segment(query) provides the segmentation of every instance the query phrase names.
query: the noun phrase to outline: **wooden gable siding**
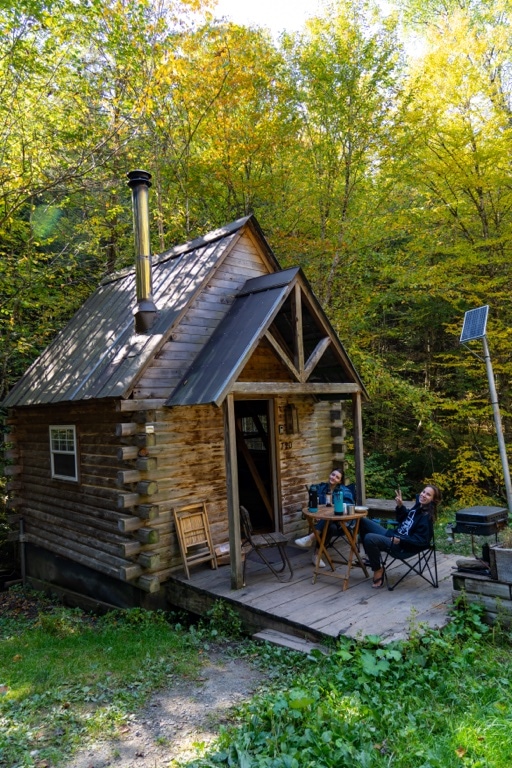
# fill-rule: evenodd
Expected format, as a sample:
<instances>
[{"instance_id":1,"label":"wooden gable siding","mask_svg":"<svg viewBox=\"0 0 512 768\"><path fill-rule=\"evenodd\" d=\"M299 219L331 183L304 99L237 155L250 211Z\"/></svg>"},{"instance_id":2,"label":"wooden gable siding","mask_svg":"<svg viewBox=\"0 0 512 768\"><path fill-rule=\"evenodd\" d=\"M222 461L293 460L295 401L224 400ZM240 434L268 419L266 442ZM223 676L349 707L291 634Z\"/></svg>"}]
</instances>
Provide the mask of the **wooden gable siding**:
<instances>
[{"instance_id":1,"label":"wooden gable siding","mask_svg":"<svg viewBox=\"0 0 512 768\"><path fill-rule=\"evenodd\" d=\"M269 269L253 239L246 232L219 266L202 293L193 303L166 344L138 381L133 394L135 398L167 397L179 383L187 369L227 313L237 293L248 279L268 273Z\"/></svg>"},{"instance_id":2,"label":"wooden gable siding","mask_svg":"<svg viewBox=\"0 0 512 768\"><path fill-rule=\"evenodd\" d=\"M279 359L270 344L266 339L262 339L251 357L246 364L238 377L238 381L292 381L292 376L288 370Z\"/></svg>"}]
</instances>

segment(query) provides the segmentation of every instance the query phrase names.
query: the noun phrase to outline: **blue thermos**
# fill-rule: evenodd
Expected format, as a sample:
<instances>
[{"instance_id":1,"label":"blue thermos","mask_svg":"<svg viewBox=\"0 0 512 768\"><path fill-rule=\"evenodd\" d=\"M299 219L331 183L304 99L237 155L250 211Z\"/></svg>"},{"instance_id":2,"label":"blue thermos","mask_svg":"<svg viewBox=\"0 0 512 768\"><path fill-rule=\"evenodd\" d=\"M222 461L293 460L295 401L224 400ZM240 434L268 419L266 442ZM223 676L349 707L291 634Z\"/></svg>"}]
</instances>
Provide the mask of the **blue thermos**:
<instances>
[{"instance_id":1,"label":"blue thermos","mask_svg":"<svg viewBox=\"0 0 512 768\"><path fill-rule=\"evenodd\" d=\"M344 511L343 492L339 490L335 490L333 493L333 497L334 513L337 514L343 514Z\"/></svg>"}]
</instances>

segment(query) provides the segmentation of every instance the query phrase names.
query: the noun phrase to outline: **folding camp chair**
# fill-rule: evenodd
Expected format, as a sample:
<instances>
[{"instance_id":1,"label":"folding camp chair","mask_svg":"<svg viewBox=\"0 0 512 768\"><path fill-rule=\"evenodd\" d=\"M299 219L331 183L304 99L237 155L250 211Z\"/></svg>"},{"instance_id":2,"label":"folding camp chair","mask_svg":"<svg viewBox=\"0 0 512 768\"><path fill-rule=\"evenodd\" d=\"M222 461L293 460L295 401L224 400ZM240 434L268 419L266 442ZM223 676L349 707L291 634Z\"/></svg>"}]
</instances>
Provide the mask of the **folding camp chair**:
<instances>
[{"instance_id":1,"label":"folding camp chair","mask_svg":"<svg viewBox=\"0 0 512 768\"><path fill-rule=\"evenodd\" d=\"M409 574L413 573L419 576L432 586L438 588L438 574L434 531L432 529L432 537L429 545L417 552L404 552L397 556L387 553L383 562L384 572L384 578L389 591L393 591ZM406 570L393 585L389 585L387 567L395 561L400 561L406 566Z\"/></svg>"},{"instance_id":2,"label":"folding camp chair","mask_svg":"<svg viewBox=\"0 0 512 768\"><path fill-rule=\"evenodd\" d=\"M286 580L290 580L293 576L293 570L286 551L287 538L284 534L277 532L254 535L249 514L246 508L241 505L240 510L241 525L243 541L243 545L245 556L243 564L243 582L245 586L245 571L247 559L247 555L253 550L279 580L283 580L281 573L288 567L290 574ZM265 556L264 551L270 549L277 549L281 559L281 567L277 568L273 566L275 565Z\"/></svg>"}]
</instances>

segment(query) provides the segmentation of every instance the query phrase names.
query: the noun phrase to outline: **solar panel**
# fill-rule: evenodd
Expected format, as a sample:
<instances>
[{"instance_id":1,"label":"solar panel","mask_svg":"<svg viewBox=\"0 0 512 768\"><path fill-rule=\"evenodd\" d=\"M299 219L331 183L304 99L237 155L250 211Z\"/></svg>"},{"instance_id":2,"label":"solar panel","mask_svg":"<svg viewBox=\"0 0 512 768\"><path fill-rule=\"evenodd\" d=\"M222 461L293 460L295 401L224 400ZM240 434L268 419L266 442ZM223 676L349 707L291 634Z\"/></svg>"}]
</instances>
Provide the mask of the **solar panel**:
<instances>
[{"instance_id":1,"label":"solar panel","mask_svg":"<svg viewBox=\"0 0 512 768\"><path fill-rule=\"evenodd\" d=\"M489 308L489 304L476 309L470 310L465 313L463 326L460 339L460 343L464 343L470 340L481 338L485 336L486 332L486 325Z\"/></svg>"}]
</instances>

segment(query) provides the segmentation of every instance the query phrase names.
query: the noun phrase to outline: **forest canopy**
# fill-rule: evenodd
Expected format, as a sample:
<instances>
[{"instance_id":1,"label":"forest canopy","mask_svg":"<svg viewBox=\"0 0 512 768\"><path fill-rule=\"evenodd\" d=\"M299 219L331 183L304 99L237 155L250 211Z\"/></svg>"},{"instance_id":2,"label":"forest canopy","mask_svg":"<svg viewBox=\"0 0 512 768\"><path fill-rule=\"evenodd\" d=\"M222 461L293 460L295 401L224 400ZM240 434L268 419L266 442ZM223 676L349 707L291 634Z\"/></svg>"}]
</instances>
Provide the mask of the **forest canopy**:
<instances>
[{"instance_id":1,"label":"forest canopy","mask_svg":"<svg viewBox=\"0 0 512 768\"><path fill-rule=\"evenodd\" d=\"M505 490L481 346L472 341L470 351L458 343L465 311L489 304L488 334L506 442L511 437L512 105L512 0L403 0L385 13L373 0L332 0L298 32L274 39L266 29L236 25L216 17L214 0L19 0L0 4L0 400L105 275L133 263L131 208L125 173L135 167L151 171L152 247L154 254L253 211L282 266L301 265L372 396L363 414L369 488L374 495L390 493L398 480L412 491L425 479L438 482L446 495L467 503L504 500Z\"/></svg>"}]
</instances>

